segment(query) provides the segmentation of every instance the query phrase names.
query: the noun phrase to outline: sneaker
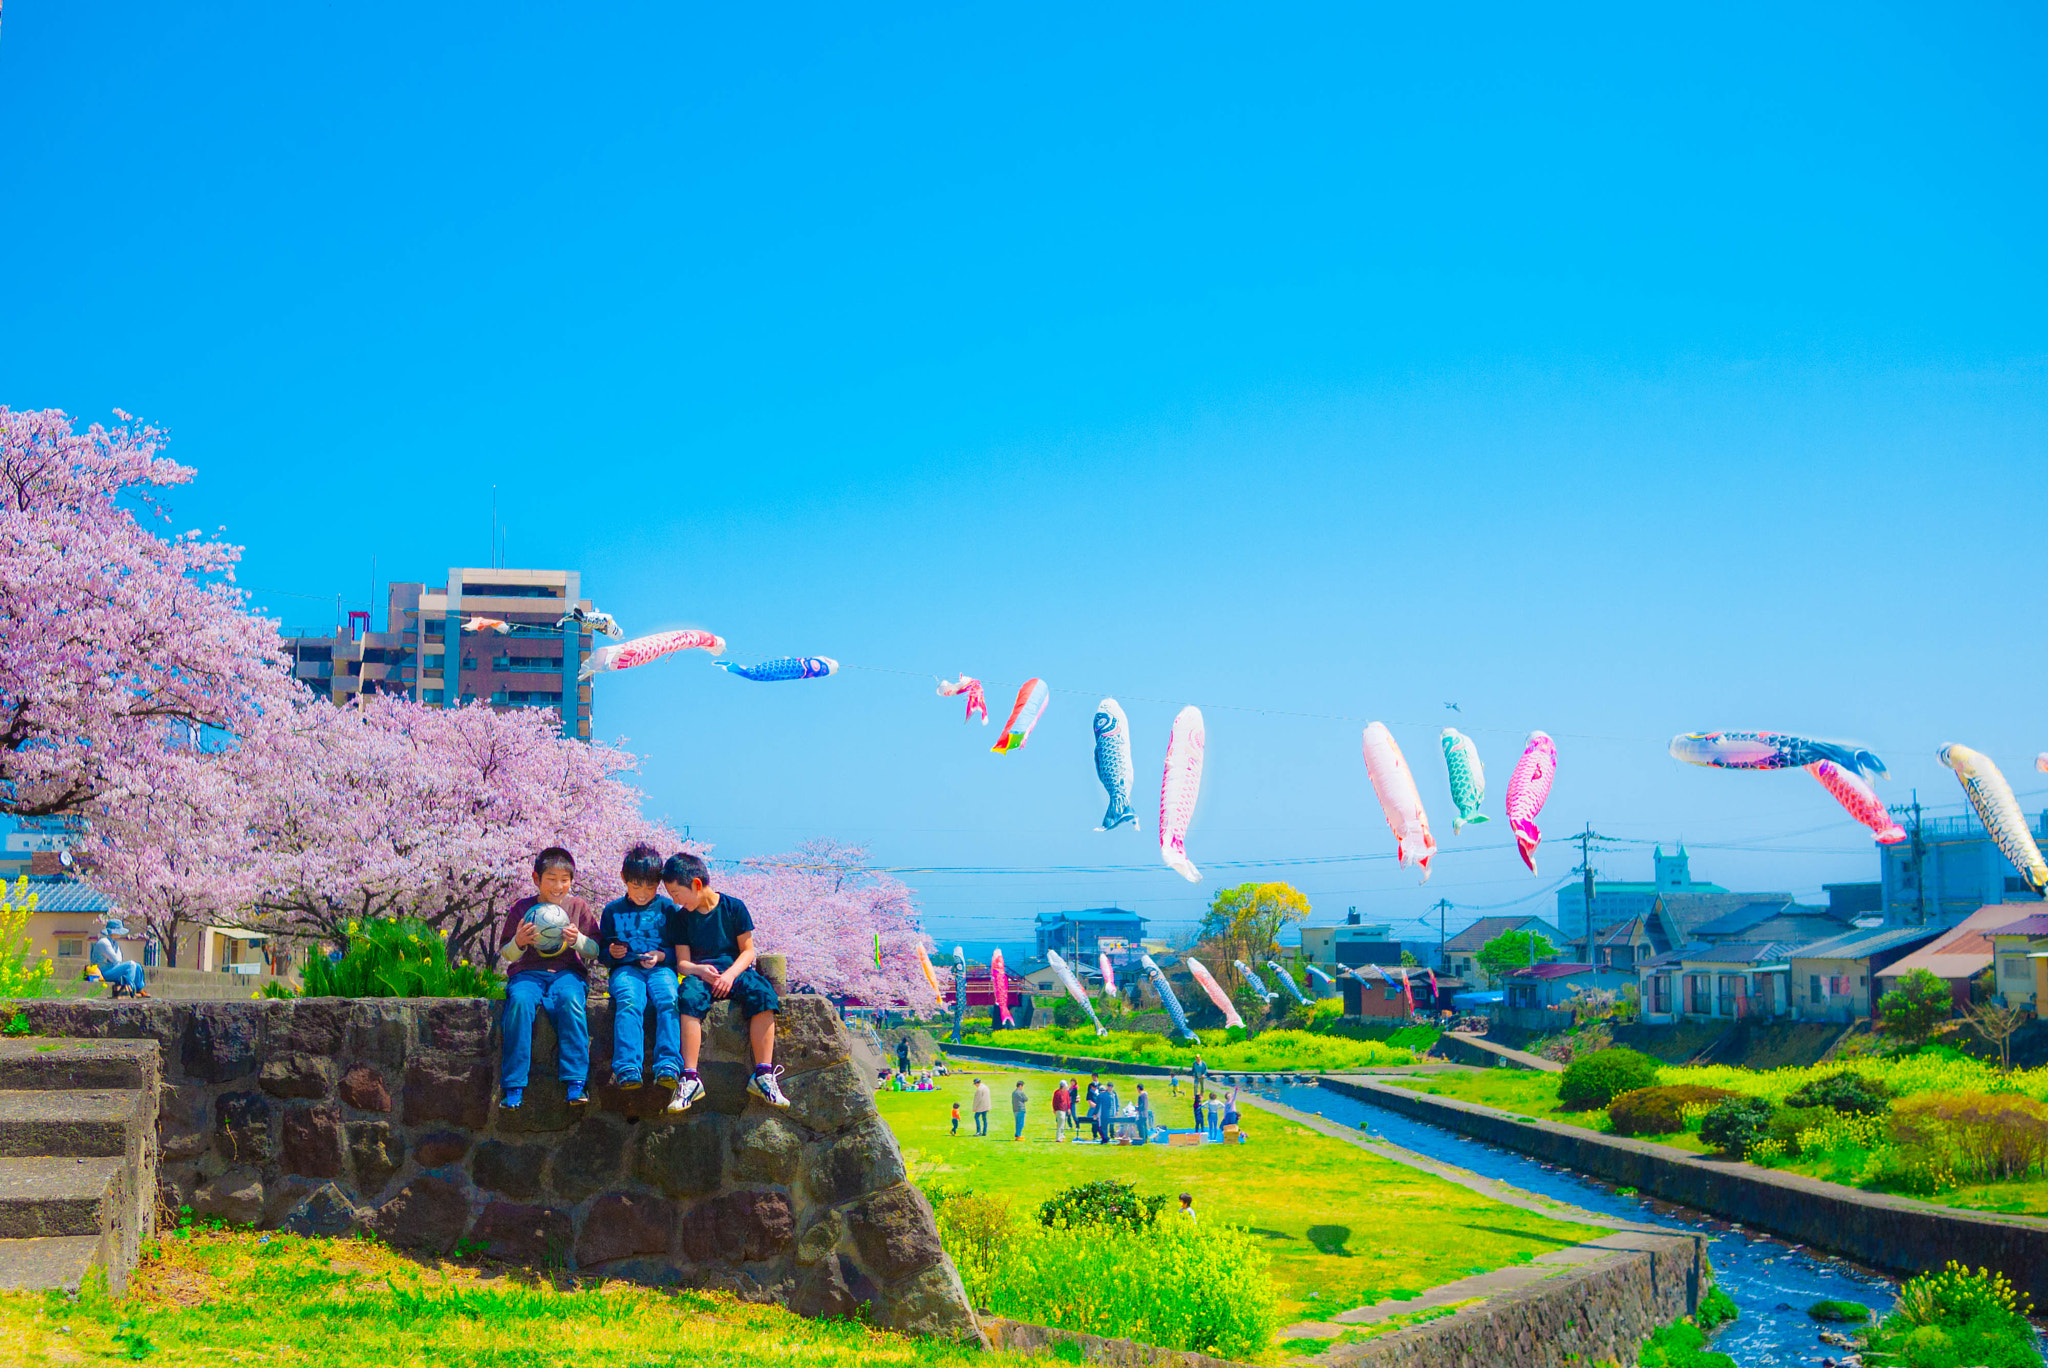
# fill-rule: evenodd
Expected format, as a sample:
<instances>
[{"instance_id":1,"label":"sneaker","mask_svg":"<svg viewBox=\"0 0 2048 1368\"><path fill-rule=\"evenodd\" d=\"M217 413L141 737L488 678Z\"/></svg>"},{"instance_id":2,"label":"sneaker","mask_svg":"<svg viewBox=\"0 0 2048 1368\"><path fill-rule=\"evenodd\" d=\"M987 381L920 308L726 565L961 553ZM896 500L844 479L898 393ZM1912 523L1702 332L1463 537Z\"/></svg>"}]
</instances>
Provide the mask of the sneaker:
<instances>
[{"instance_id":1,"label":"sneaker","mask_svg":"<svg viewBox=\"0 0 2048 1368\"><path fill-rule=\"evenodd\" d=\"M770 1071L756 1071L752 1074L749 1086L751 1092L770 1105L780 1108L787 1108L791 1103L780 1089L778 1079L783 1071L782 1066L776 1066Z\"/></svg>"},{"instance_id":2,"label":"sneaker","mask_svg":"<svg viewBox=\"0 0 2048 1368\"><path fill-rule=\"evenodd\" d=\"M524 1090L520 1088L506 1089L500 1106L505 1109L519 1109L523 1104L523 1096Z\"/></svg>"},{"instance_id":3,"label":"sneaker","mask_svg":"<svg viewBox=\"0 0 2048 1368\"><path fill-rule=\"evenodd\" d=\"M613 1087L622 1090L639 1090L643 1085L642 1080L637 1076L629 1077L621 1077L615 1074L611 1081Z\"/></svg>"},{"instance_id":4,"label":"sneaker","mask_svg":"<svg viewBox=\"0 0 2048 1368\"><path fill-rule=\"evenodd\" d=\"M667 1105L666 1112L677 1115L685 1111L698 1099L704 1095L705 1089L700 1079L686 1076L677 1082L674 1096Z\"/></svg>"},{"instance_id":5,"label":"sneaker","mask_svg":"<svg viewBox=\"0 0 2048 1368\"><path fill-rule=\"evenodd\" d=\"M566 1101L568 1105L575 1106L587 1105L588 1101L585 1082L572 1082L566 1085Z\"/></svg>"},{"instance_id":6,"label":"sneaker","mask_svg":"<svg viewBox=\"0 0 2048 1368\"><path fill-rule=\"evenodd\" d=\"M655 1087L673 1091L678 1085L680 1075L657 1073L653 1080Z\"/></svg>"}]
</instances>

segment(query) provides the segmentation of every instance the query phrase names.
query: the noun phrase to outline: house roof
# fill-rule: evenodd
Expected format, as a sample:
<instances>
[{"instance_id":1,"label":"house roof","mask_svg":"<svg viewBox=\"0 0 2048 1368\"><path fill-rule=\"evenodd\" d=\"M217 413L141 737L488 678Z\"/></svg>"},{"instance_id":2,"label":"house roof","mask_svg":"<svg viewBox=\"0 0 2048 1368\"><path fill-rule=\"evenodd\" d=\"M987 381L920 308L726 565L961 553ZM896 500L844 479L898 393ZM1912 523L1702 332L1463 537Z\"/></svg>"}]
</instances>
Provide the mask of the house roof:
<instances>
[{"instance_id":1,"label":"house roof","mask_svg":"<svg viewBox=\"0 0 2048 1368\"><path fill-rule=\"evenodd\" d=\"M112 909L112 902L98 891L77 880L66 877L46 877L30 877L28 889L37 899L36 911L43 913L103 913Z\"/></svg>"},{"instance_id":2,"label":"house roof","mask_svg":"<svg viewBox=\"0 0 2048 1368\"><path fill-rule=\"evenodd\" d=\"M1824 918L1839 925L1841 920L1824 907L1801 905L1788 900L1784 902L1757 901L1693 926L1691 934L1704 938L1719 936L1737 936L1778 917L1806 918Z\"/></svg>"},{"instance_id":3,"label":"house roof","mask_svg":"<svg viewBox=\"0 0 2048 1368\"><path fill-rule=\"evenodd\" d=\"M1996 930L1999 935L2048 936L2048 915L2035 915L2004 926Z\"/></svg>"},{"instance_id":4,"label":"house roof","mask_svg":"<svg viewBox=\"0 0 2048 1368\"><path fill-rule=\"evenodd\" d=\"M1600 937L1600 944L1605 945L1619 945L1632 943L1635 936L1642 925L1643 917L1633 917L1606 930Z\"/></svg>"},{"instance_id":5,"label":"house roof","mask_svg":"<svg viewBox=\"0 0 2048 1368\"><path fill-rule=\"evenodd\" d=\"M1085 923L1147 921L1141 914L1117 908L1094 908L1077 911L1043 912L1036 915L1036 922L1041 925L1054 925L1068 923Z\"/></svg>"},{"instance_id":6,"label":"house roof","mask_svg":"<svg viewBox=\"0 0 2048 1368\"><path fill-rule=\"evenodd\" d=\"M1564 963L1552 962L1518 969L1512 972L1510 977L1519 979L1554 980L1597 971L1597 966L1583 963Z\"/></svg>"},{"instance_id":7,"label":"house roof","mask_svg":"<svg viewBox=\"0 0 2048 1368\"><path fill-rule=\"evenodd\" d=\"M1447 953L1475 953L1492 940L1507 932L1532 928L1556 945L1560 938L1559 932L1542 918L1535 916L1496 916L1480 918L1444 944Z\"/></svg>"},{"instance_id":8,"label":"house roof","mask_svg":"<svg viewBox=\"0 0 2048 1368\"><path fill-rule=\"evenodd\" d=\"M1889 950L1931 941L1941 934L1938 928L1909 926L1858 930L1805 945L1794 951L1793 959L1861 959Z\"/></svg>"},{"instance_id":9,"label":"house roof","mask_svg":"<svg viewBox=\"0 0 2048 1368\"><path fill-rule=\"evenodd\" d=\"M1689 889L1664 892L1660 899L1666 912L1682 931L1689 935L1703 924L1752 903L1769 903L1781 906L1794 900L1789 892L1703 892L1698 884Z\"/></svg>"},{"instance_id":10,"label":"house roof","mask_svg":"<svg viewBox=\"0 0 2048 1368\"><path fill-rule=\"evenodd\" d=\"M1881 973L1886 978L1902 977L1922 967L1946 980L1969 979L1990 965L1994 946L1989 938L1992 933L2038 915L2036 903L2006 903L1986 905L1924 947L1885 968Z\"/></svg>"},{"instance_id":11,"label":"house roof","mask_svg":"<svg viewBox=\"0 0 2048 1368\"><path fill-rule=\"evenodd\" d=\"M1687 964L1736 965L1771 963L1787 959L1796 946L1789 942L1756 942L1711 944L1696 941L1666 954L1654 957L1639 964L1637 969L1678 966Z\"/></svg>"}]
</instances>

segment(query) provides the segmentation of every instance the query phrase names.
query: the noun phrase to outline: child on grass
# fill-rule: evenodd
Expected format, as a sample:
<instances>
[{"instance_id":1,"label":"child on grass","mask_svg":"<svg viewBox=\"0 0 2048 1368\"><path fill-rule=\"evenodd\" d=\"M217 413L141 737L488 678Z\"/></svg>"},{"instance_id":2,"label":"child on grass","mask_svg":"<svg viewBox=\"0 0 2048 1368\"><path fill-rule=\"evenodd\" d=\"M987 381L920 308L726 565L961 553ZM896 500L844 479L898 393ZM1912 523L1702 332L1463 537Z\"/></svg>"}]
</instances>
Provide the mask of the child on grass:
<instances>
[{"instance_id":1,"label":"child on grass","mask_svg":"<svg viewBox=\"0 0 2048 1368\"><path fill-rule=\"evenodd\" d=\"M682 1071L678 1016L679 992L674 952L677 908L659 889L663 861L657 848L642 843L628 850L620 870L627 894L607 905L602 914L598 936L610 971L610 994L614 1005L612 1085L626 1090L641 1088L646 1010L651 1003L655 1011L655 1078L658 1085L676 1087Z\"/></svg>"},{"instance_id":2,"label":"child on grass","mask_svg":"<svg viewBox=\"0 0 2048 1368\"><path fill-rule=\"evenodd\" d=\"M574 861L570 851L552 846L536 855L531 869L537 893L518 900L509 908L502 928L500 958L508 978L501 1020L501 1065L502 1107L519 1109L530 1074L532 1037L538 1011L545 1010L554 1028L558 1048L557 1075L566 1084L566 1099L571 1106L585 1104L588 1073L588 1029L585 1010L587 953L594 953L594 944L587 944L600 927L587 901L573 895ZM526 919L532 908L545 905L559 907L569 918L570 926L555 954L544 954L537 944L540 929Z\"/></svg>"},{"instance_id":3,"label":"child on grass","mask_svg":"<svg viewBox=\"0 0 2048 1368\"><path fill-rule=\"evenodd\" d=\"M681 982L683 1076L667 1110L680 1113L705 1092L697 1071L704 1017L715 1001L733 999L746 1021L754 1067L748 1085L749 1092L773 1107L790 1105L779 1086L780 1067L773 1063L776 1017L780 1000L773 985L753 966L757 957L750 914L742 900L711 888L708 866L696 855L684 852L670 856L660 872L670 897L677 907L675 947Z\"/></svg>"}]
</instances>

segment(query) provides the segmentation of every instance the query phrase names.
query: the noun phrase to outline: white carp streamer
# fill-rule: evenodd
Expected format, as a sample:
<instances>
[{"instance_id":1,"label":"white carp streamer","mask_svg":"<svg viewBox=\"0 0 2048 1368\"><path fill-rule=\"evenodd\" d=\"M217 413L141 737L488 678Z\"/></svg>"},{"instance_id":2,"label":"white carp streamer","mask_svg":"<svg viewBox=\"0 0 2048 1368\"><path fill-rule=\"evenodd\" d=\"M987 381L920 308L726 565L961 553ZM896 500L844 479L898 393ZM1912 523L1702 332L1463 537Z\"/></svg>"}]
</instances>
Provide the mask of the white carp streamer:
<instances>
[{"instance_id":1,"label":"white carp streamer","mask_svg":"<svg viewBox=\"0 0 2048 1368\"><path fill-rule=\"evenodd\" d=\"M579 680L591 680L596 673L637 667L683 650L701 649L713 656L723 654L726 644L724 640L711 632L689 629L651 634L614 646L595 648L579 673Z\"/></svg>"},{"instance_id":2,"label":"white carp streamer","mask_svg":"<svg viewBox=\"0 0 2048 1368\"><path fill-rule=\"evenodd\" d=\"M1098 1036L1107 1036L1107 1031L1101 1024L1085 991L1063 957L1056 951L1048 949L1046 953L1047 962L1071 997L1078 1003L1087 1015Z\"/></svg>"},{"instance_id":3,"label":"white carp streamer","mask_svg":"<svg viewBox=\"0 0 2048 1368\"><path fill-rule=\"evenodd\" d=\"M1937 751L1938 760L1955 772L1979 818L2003 854L2037 892L2048 892L2048 865L2033 838L2029 825L2008 782L1990 758L1961 744L1949 744Z\"/></svg>"},{"instance_id":4,"label":"white carp streamer","mask_svg":"<svg viewBox=\"0 0 2048 1368\"><path fill-rule=\"evenodd\" d=\"M1224 1013L1227 1027L1244 1028L1244 1024L1236 1009L1208 969L1193 957L1187 957L1184 962L1191 975L1217 1008Z\"/></svg>"},{"instance_id":5,"label":"white carp streamer","mask_svg":"<svg viewBox=\"0 0 2048 1368\"><path fill-rule=\"evenodd\" d=\"M1190 882L1199 882L1202 876L1186 855L1185 840L1199 795L1205 752L1205 729L1201 711L1191 704L1180 711L1172 725L1161 786L1159 837L1162 860Z\"/></svg>"},{"instance_id":6,"label":"white carp streamer","mask_svg":"<svg viewBox=\"0 0 2048 1368\"><path fill-rule=\"evenodd\" d=\"M1427 882L1436 847L1412 772L1390 731L1383 723L1374 720L1363 731L1363 755L1368 774L1388 824L1397 840L1397 854L1400 865L1422 869L1422 882Z\"/></svg>"}]
</instances>

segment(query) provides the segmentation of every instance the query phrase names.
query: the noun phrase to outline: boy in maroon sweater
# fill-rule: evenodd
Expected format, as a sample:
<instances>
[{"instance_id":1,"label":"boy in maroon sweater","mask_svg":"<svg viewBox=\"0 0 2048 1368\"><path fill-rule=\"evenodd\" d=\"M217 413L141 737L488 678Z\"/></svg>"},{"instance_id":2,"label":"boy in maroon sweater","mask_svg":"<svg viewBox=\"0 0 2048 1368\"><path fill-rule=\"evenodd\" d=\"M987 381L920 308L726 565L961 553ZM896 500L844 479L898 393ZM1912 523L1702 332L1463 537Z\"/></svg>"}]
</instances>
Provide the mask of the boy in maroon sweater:
<instances>
[{"instance_id":1,"label":"boy in maroon sweater","mask_svg":"<svg viewBox=\"0 0 2048 1368\"><path fill-rule=\"evenodd\" d=\"M596 951L597 917L585 900L572 894L574 863L569 850L552 846L534 857L533 875L538 894L522 898L509 908L501 932L500 962L508 977L501 1023L501 1082L504 1108L520 1108L530 1073L532 1036L537 1012L545 1009L554 1027L558 1044L558 1076L566 1085L567 1102L579 1106L587 1101L589 1037L585 1008L587 963ZM530 911L551 905L566 914L567 928L543 924L558 919L542 913L542 924L528 918Z\"/></svg>"}]
</instances>

